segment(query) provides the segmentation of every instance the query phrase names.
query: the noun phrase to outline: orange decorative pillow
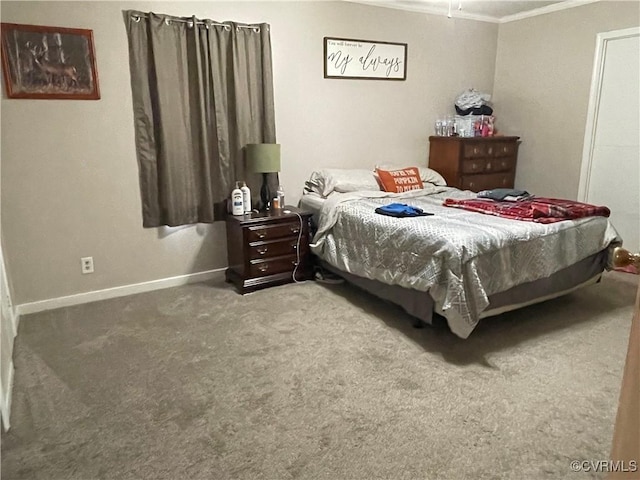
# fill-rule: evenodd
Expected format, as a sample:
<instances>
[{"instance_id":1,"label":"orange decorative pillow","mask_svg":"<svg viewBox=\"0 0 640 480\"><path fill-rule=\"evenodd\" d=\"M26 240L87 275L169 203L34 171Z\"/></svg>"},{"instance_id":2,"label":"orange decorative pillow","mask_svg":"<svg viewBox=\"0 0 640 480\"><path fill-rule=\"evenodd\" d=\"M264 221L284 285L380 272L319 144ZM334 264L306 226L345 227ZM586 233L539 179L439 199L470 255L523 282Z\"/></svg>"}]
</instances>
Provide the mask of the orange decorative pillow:
<instances>
[{"instance_id":1,"label":"orange decorative pillow","mask_svg":"<svg viewBox=\"0 0 640 480\"><path fill-rule=\"evenodd\" d=\"M403 169L389 170L383 170L379 168L376 168L376 172L382 188L385 192L393 192L398 193L410 191L412 190L423 189L423 183L420 177L420 173L418 167L408 167Z\"/></svg>"}]
</instances>

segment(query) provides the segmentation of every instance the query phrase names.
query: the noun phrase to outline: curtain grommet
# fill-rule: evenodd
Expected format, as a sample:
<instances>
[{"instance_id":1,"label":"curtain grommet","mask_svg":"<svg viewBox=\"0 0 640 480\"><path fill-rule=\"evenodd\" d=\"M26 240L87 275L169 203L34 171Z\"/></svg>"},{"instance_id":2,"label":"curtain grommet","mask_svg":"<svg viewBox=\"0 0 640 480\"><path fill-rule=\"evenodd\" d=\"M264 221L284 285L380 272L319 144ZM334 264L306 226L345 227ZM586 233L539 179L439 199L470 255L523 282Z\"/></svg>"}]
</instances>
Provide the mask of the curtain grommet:
<instances>
[{"instance_id":1,"label":"curtain grommet","mask_svg":"<svg viewBox=\"0 0 640 480\"><path fill-rule=\"evenodd\" d=\"M171 24L171 21L167 18L165 18L164 23L168 26L172 25Z\"/></svg>"},{"instance_id":2,"label":"curtain grommet","mask_svg":"<svg viewBox=\"0 0 640 480\"><path fill-rule=\"evenodd\" d=\"M133 21L137 23L140 22L141 19L140 16L136 15L134 15L131 17Z\"/></svg>"}]
</instances>

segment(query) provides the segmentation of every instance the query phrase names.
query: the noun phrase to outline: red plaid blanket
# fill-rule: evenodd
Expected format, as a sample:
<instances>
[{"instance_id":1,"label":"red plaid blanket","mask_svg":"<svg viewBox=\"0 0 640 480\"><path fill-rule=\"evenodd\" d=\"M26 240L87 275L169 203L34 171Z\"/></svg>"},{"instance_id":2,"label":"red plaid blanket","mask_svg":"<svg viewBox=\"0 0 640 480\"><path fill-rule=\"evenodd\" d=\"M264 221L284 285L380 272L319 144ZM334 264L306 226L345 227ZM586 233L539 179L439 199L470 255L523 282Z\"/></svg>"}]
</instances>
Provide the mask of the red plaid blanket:
<instances>
[{"instance_id":1,"label":"red plaid blanket","mask_svg":"<svg viewBox=\"0 0 640 480\"><path fill-rule=\"evenodd\" d=\"M443 205L517 220L549 223L592 216L603 216L608 218L610 211L606 206L597 206L569 200L539 197L535 197L528 200L515 202L505 201L496 201L488 199L468 199L462 200L446 198Z\"/></svg>"}]
</instances>

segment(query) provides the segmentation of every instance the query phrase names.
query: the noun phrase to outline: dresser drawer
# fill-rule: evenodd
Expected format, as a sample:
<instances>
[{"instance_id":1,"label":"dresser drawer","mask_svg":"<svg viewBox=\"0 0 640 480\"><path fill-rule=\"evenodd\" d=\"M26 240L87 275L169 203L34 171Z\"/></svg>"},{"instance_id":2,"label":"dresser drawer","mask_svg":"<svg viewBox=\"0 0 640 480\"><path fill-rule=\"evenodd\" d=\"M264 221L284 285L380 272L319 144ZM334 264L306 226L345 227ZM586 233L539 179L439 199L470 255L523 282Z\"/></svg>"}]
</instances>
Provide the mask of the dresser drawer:
<instances>
[{"instance_id":1,"label":"dresser drawer","mask_svg":"<svg viewBox=\"0 0 640 480\"><path fill-rule=\"evenodd\" d=\"M258 277L271 275L286 272L291 272L295 269L298 259L296 255L288 255L290 256L285 256L262 260L254 260L250 262L249 269L249 277Z\"/></svg>"},{"instance_id":2,"label":"dresser drawer","mask_svg":"<svg viewBox=\"0 0 640 480\"><path fill-rule=\"evenodd\" d=\"M463 158L472 158L485 157L487 154L487 145L480 143L469 142L463 144Z\"/></svg>"},{"instance_id":3,"label":"dresser drawer","mask_svg":"<svg viewBox=\"0 0 640 480\"><path fill-rule=\"evenodd\" d=\"M474 174L481 173L485 172L487 164L487 160L483 158L478 158L474 159L466 159L462 161L462 166L461 171L465 174Z\"/></svg>"},{"instance_id":4,"label":"dresser drawer","mask_svg":"<svg viewBox=\"0 0 640 480\"><path fill-rule=\"evenodd\" d=\"M296 236L282 240L266 242L256 242L249 245L249 259L253 260L265 258L271 258L286 255L296 254L299 247L302 253L307 250L308 243L304 236L300 240L300 244L298 247L298 237Z\"/></svg>"},{"instance_id":5,"label":"dresser drawer","mask_svg":"<svg viewBox=\"0 0 640 480\"><path fill-rule=\"evenodd\" d=\"M471 190L477 192L483 190L488 190L498 188L513 188L514 178L514 173L498 173L494 174L464 175L461 179L461 190Z\"/></svg>"},{"instance_id":6,"label":"dresser drawer","mask_svg":"<svg viewBox=\"0 0 640 480\"><path fill-rule=\"evenodd\" d=\"M493 155L497 157L511 156L515 156L517 152L518 144L514 142L496 142L493 147L494 151Z\"/></svg>"},{"instance_id":7,"label":"dresser drawer","mask_svg":"<svg viewBox=\"0 0 640 480\"><path fill-rule=\"evenodd\" d=\"M251 226L247 228L247 241L252 242L276 239L296 235L300 232L300 224L298 220L294 223L283 223L259 225Z\"/></svg>"},{"instance_id":8,"label":"dresser drawer","mask_svg":"<svg viewBox=\"0 0 640 480\"><path fill-rule=\"evenodd\" d=\"M487 160L485 164L485 173L502 172L511 172L515 170L516 160L514 157L500 157L488 160Z\"/></svg>"}]
</instances>

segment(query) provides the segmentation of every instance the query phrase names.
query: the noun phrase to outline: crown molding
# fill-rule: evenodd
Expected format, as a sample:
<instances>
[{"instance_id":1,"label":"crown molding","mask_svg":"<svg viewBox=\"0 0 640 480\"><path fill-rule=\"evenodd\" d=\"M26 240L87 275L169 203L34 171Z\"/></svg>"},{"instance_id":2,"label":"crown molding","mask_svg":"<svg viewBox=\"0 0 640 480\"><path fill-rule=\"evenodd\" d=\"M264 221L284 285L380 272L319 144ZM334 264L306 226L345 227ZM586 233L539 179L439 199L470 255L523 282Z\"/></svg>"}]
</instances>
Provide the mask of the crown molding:
<instances>
[{"instance_id":1,"label":"crown molding","mask_svg":"<svg viewBox=\"0 0 640 480\"><path fill-rule=\"evenodd\" d=\"M437 15L438 16L448 16L446 10L427 7L417 7L399 4L392 1L386 0L342 0L347 2L400 10ZM487 22L492 23L499 23L500 19L491 16L474 14L468 13L463 10L457 10L457 8L452 16L452 19L463 19Z\"/></svg>"},{"instance_id":2,"label":"crown molding","mask_svg":"<svg viewBox=\"0 0 640 480\"><path fill-rule=\"evenodd\" d=\"M494 23L506 23L541 15L560 11L602 1L603 0L566 0L560 3L550 5L519 13L502 17L496 17L469 13L464 10L454 10L452 19L463 19ZM442 9L427 7L420 7L413 5L405 5L397 3L392 0L342 0L347 2L413 12L430 14L440 16L447 16L447 9Z\"/></svg>"},{"instance_id":3,"label":"crown molding","mask_svg":"<svg viewBox=\"0 0 640 480\"><path fill-rule=\"evenodd\" d=\"M506 23L532 17L569 9L593 3L599 2L602 0L566 0L562 2L515 14L506 16L499 19L499 23Z\"/></svg>"}]
</instances>

